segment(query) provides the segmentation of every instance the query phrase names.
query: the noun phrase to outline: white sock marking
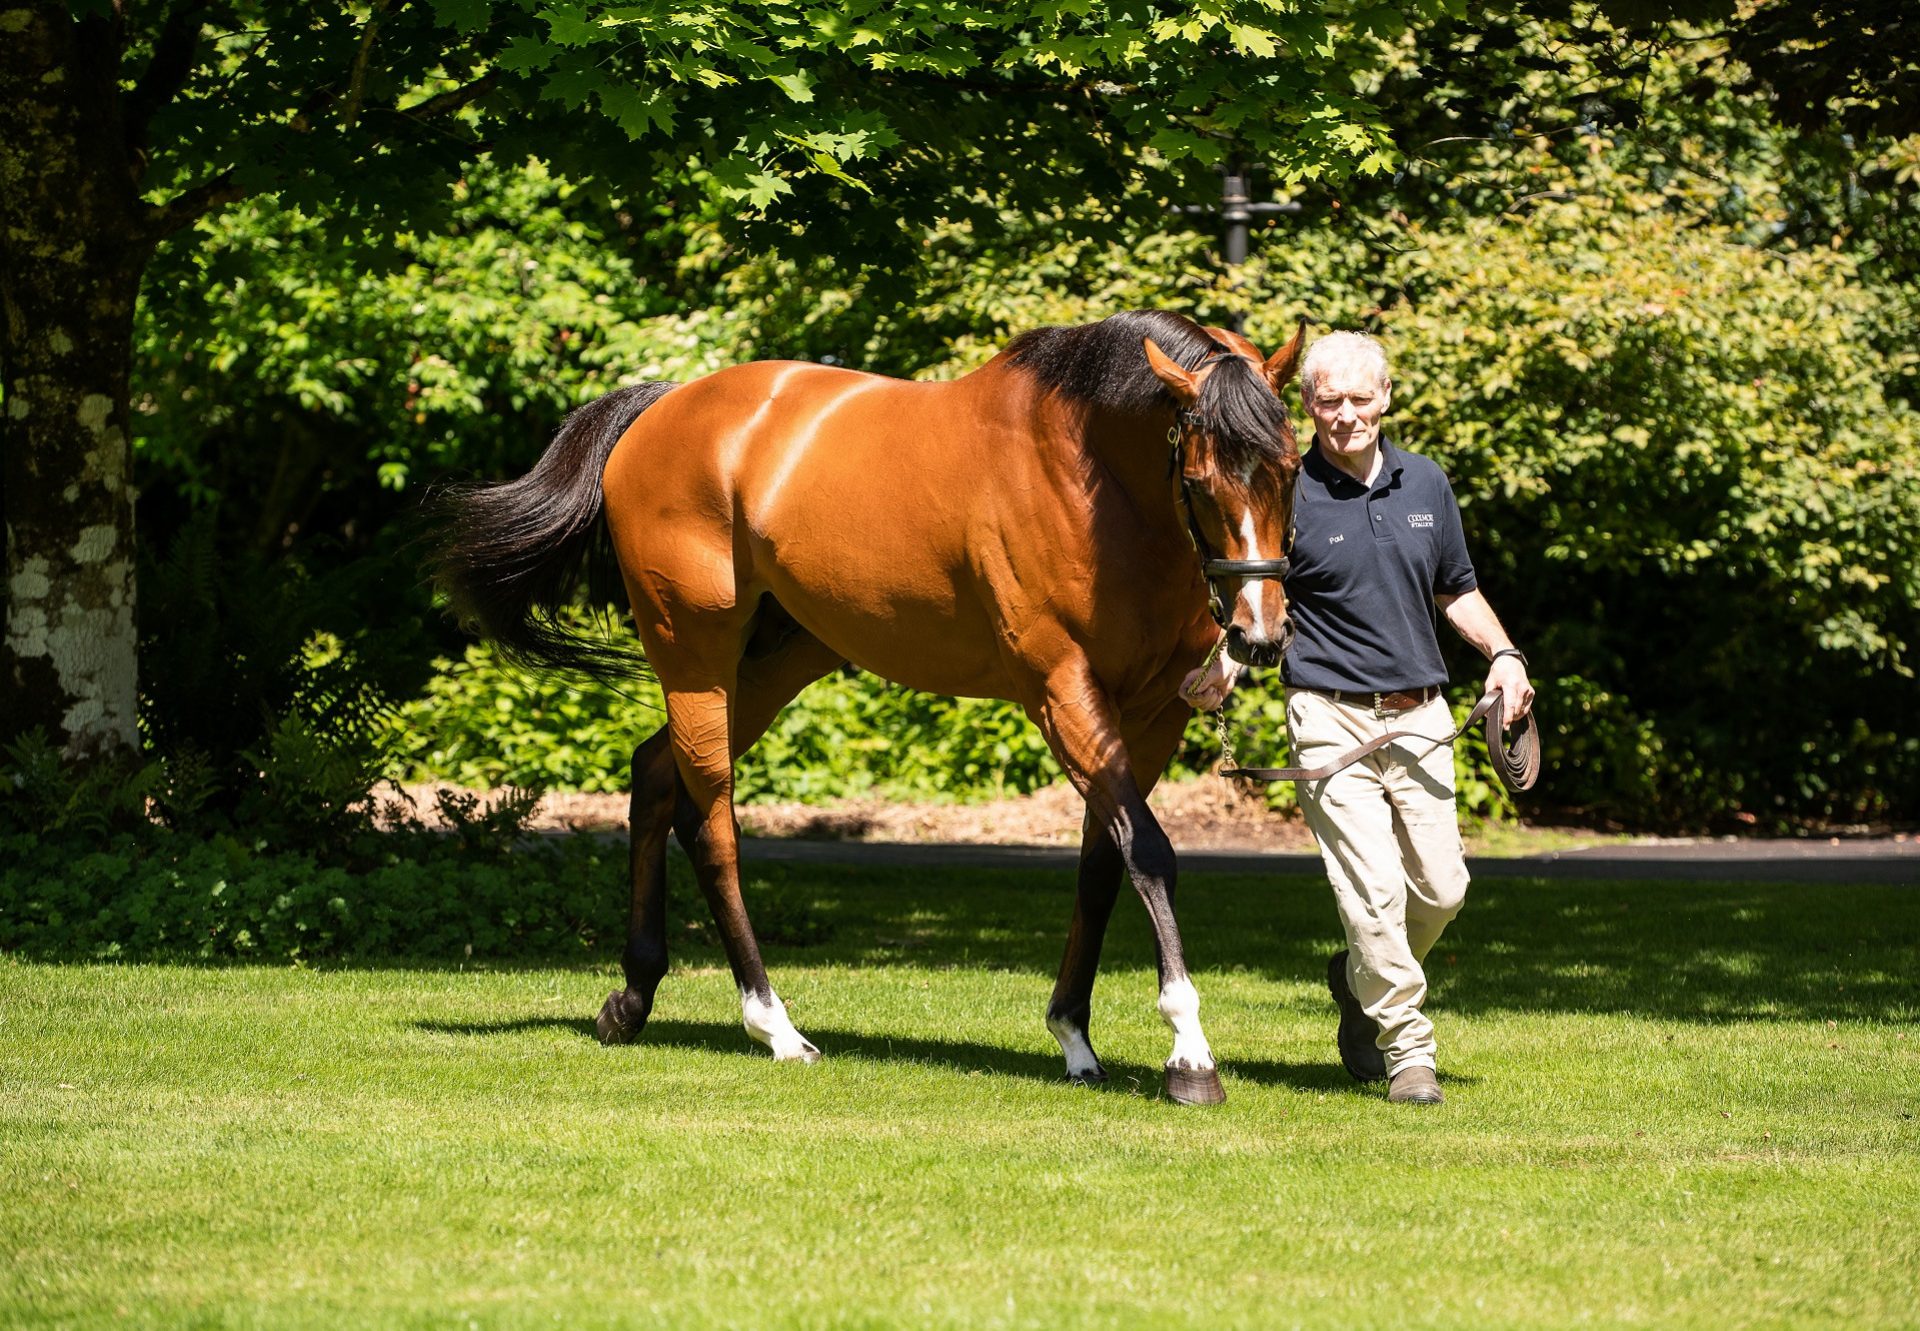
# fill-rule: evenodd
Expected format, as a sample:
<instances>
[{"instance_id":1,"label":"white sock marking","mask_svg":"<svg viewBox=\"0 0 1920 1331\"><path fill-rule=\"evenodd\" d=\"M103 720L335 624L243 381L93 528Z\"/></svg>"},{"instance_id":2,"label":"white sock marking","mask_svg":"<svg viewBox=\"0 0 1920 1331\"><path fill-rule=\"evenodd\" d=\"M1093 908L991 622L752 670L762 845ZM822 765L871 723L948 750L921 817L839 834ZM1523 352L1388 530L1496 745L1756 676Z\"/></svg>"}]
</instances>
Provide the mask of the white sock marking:
<instances>
[{"instance_id":1,"label":"white sock marking","mask_svg":"<svg viewBox=\"0 0 1920 1331\"><path fill-rule=\"evenodd\" d=\"M1213 1069L1214 1060L1200 1025L1198 1015L1200 1001L1197 991L1189 979L1181 978L1165 984L1160 993L1157 1007L1174 1034L1174 1044L1167 1066L1199 1070Z\"/></svg>"},{"instance_id":2,"label":"white sock marking","mask_svg":"<svg viewBox=\"0 0 1920 1331\"><path fill-rule=\"evenodd\" d=\"M1065 1057L1068 1077L1074 1079L1097 1077L1103 1071L1084 1031L1067 1020L1049 1018L1046 1024L1060 1046Z\"/></svg>"},{"instance_id":3,"label":"white sock marking","mask_svg":"<svg viewBox=\"0 0 1920 1331\"><path fill-rule=\"evenodd\" d=\"M771 1002L764 1003L749 990L742 989L743 1024L750 1036L770 1049L776 1061L817 1061L820 1057L819 1051L799 1033L790 1020L784 1004L778 995L769 990Z\"/></svg>"}]
</instances>

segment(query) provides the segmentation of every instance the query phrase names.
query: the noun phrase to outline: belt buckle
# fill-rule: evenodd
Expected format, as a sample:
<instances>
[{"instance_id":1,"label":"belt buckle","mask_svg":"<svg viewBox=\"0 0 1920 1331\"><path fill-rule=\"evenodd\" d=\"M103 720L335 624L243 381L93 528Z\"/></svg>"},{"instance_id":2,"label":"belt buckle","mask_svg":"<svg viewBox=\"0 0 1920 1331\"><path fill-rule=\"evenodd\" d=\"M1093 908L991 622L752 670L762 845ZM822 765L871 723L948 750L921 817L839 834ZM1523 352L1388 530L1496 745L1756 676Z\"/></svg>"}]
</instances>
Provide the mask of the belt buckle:
<instances>
[{"instance_id":1,"label":"belt buckle","mask_svg":"<svg viewBox=\"0 0 1920 1331\"><path fill-rule=\"evenodd\" d=\"M1373 718L1382 722L1389 717L1384 705L1384 693L1380 691L1373 691L1372 695L1373 703Z\"/></svg>"}]
</instances>

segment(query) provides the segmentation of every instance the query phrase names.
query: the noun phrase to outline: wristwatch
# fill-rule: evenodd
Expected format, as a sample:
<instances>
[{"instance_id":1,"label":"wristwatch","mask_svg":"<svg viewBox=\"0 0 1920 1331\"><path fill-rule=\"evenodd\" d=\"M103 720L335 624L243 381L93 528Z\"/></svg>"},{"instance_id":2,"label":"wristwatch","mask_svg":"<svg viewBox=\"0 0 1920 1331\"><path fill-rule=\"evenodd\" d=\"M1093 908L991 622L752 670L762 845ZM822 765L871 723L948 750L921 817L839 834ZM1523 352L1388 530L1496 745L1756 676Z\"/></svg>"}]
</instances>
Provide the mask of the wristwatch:
<instances>
[{"instance_id":1,"label":"wristwatch","mask_svg":"<svg viewBox=\"0 0 1920 1331\"><path fill-rule=\"evenodd\" d=\"M1520 660L1523 668L1531 668L1525 655L1518 648L1509 647L1495 652L1489 659L1489 665L1506 656L1511 656Z\"/></svg>"}]
</instances>

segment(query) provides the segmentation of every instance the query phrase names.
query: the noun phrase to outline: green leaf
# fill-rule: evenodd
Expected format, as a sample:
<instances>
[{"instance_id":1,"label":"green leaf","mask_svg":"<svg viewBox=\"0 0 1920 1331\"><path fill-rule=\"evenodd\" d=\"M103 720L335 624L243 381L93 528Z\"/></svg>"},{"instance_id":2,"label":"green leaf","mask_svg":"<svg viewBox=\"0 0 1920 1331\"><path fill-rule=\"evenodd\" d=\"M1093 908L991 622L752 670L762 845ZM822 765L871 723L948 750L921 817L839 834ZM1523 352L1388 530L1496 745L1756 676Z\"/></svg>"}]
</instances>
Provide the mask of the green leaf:
<instances>
[{"instance_id":1,"label":"green leaf","mask_svg":"<svg viewBox=\"0 0 1920 1331\"><path fill-rule=\"evenodd\" d=\"M1278 53L1278 47L1273 34L1250 25L1237 25L1231 31L1232 42L1235 48L1261 58L1272 58Z\"/></svg>"},{"instance_id":2,"label":"green leaf","mask_svg":"<svg viewBox=\"0 0 1920 1331\"><path fill-rule=\"evenodd\" d=\"M539 16L549 24L553 43L564 46L582 46L612 39L612 33L578 4L553 6L540 12Z\"/></svg>"},{"instance_id":3,"label":"green leaf","mask_svg":"<svg viewBox=\"0 0 1920 1331\"><path fill-rule=\"evenodd\" d=\"M550 64L556 52L554 48L534 37L522 36L510 40L495 61L500 68L513 72L528 72L540 69Z\"/></svg>"},{"instance_id":4,"label":"green leaf","mask_svg":"<svg viewBox=\"0 0 1920 1331\"><path fill-rule=\"evenodd\" d=\"M613 84L600 88L598 97L602 111L617 123L631 139L638 140L646 136L650 129L657 129L662 133L670 133L674 127L672 102L659 90L642 91L629 85Z\"/></svg>"},{"instance_id":5,"label":"green leaf","mask_svg":"<svg viewBox=\"0 0 1920 1331\"><path fill-rule=\"evenodd\" d=\"M491 8L489 0L432 0L437 22L464 34L479 32L487 27L491 18Z\"/></svg>"},{"instance_id":6,"label":"green leaf","mask_svg":"<svg viewBox=\"0 0 1920 1331\"><path fill-rule=\"evenodd\" d=\"M546 99L559 101L570 109L579 110L595 94L603 91L607 85L603 74L596 66L583 66L558 70L548 76L541 95Z\"/></svg>"},{"instance_id":7,"label":"green leaf","mask_svg":"<svg viewBox=\"0 0 1920 1331\"><path fill-rule=\"evenodd\" d=\"M872 193L871 187L846 172L836 159L824 153L815 151L808 154L808 160L820 171L868 194Z\"/></svg>"},{"instance_id":8,"label":"green leaf","mask_svg":"<svg viewBox=\"0 0 1920 1331\"><path fill-rule=\"evenodd\" d=\"M793 192L790 184L752 159L732 156L711 164L709 168L720 193L725 197L745 201L758 210L765 208L778 197Z\"/></svg>"},{"instance_id":9,"label":"green leaf","mask_svg":"<svg viewBox=\"0 0 1920 1331\"><path fill-rule=\"evenodd\" d=\"M775 76L770 80L777 86L795 103L811 103L814 99L813 89L818 79L809 71L803 70L793 74Z\"/></svg>"}]
</instances>

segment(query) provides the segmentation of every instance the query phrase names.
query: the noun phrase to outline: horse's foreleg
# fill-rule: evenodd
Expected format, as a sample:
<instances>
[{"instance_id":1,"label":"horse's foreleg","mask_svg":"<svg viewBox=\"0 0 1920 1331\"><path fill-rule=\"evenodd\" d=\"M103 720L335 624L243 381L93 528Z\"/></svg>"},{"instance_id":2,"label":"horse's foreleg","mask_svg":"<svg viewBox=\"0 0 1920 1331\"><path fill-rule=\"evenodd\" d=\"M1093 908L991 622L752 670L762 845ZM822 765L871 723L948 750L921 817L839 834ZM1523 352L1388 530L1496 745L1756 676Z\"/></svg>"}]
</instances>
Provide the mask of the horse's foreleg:
<instances>
[{"instance_id":1,"label":"horse's foreleg","mask_svg":"<svg viewBox=\"0 0 1920 1331\"><path fill-rule=\"evenodd\" d=\"M1090 813L1102 824L1146 908L1155 937L1160 983L1158 1009L1174 1033L1173 1047L1166 1064L1168 1097L1182 1103L1216 1103L1224 1099L1213 1057L1198 1018L1199 998L1189 976L1174 910L1176 863L1171 844L1149 809L1110 700L1082 669L1071 669L1048 678L1045 702L1036 716L1069 777L1087 800ZM1158 768L1145 771L1149 788Z\"/></svg>"},{"instance_id":2,"label":"horse's foreleg","mask_svg":"<svg viewBox=\"0 0 1920 1331\"><path fill-rule=\"evenodd\" d=\"M679 782L668 727L662 727L634 751L631 770L630 847L631 900L628 937L622 960L627 988L610 994L595 1024L602 1043L627 1043L638 1036L650 1015L657 986L668 970L665 904L667 888L665 853Z\"/></svg>"},{"instance_id":3,"label":"horse's foreleg","mask_svg":"<svg viewBox=\"0 0 1920 1331\"><path fill-rule=\"evenodd\" d=\"M1047 1026L1062 1047L1069 1079L1083 1083L1104 1083L1107 1075L1093 1049L1089 1034L1091 997L1106 931L1120 886L1127 876L1127 863L1107 832L1106 823L1089 808L1084 824L1075 908L1057 981L1047 1012ZM1127 743L1128 761L1143 797L1150 794L1180 740L1188 711L1177 704Z\"/></svg>"}]
</instances>

